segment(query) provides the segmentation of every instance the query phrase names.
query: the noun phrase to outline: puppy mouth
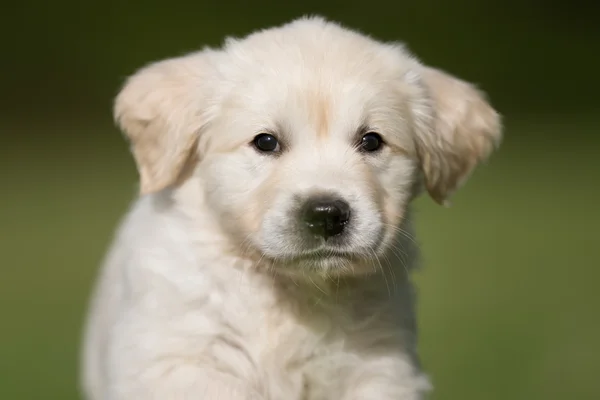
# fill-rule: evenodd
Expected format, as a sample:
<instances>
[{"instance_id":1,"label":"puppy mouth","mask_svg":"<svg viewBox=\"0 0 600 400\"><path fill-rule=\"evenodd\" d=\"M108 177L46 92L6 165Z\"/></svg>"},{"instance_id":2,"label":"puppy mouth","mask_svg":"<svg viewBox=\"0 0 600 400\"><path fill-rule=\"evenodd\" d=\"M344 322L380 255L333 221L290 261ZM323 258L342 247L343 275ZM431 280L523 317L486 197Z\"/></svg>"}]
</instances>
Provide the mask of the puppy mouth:
<instances>
[{"instance_id":1,"label":"puppy mouth","mask_svg":"<svg viewBox=\"0 0 600 400\"><path fill-rule=\"evenodd\" d=\"M305 252L292 256L292 259L301 260L317 260L337 258L352 259L359 257L356 253L349 252L333 248L322 248Z\"/></svg>"},{"instance_id":2,"label":"puppy mouth","mask_svg":"<svg viewBox=\"0 0 600 400\"><path fill-rule=\"evenodd\" d=\"M365 256L353 251L349 251L342 249L331 247L321 247L313 249L301 251L296 253L292 253L278 259L287 264L300 263L306 262L313 263L327 262L328 263L339 261L345 263L365 259Z\"/></svg>"},{"instance_id":3,"label":"puppy mouth","mask_svg":"<svg viewBox=\"0 0 600 400\"><path fill-rule=\"evenodd\" d=\"M307 250L289 254L283 257L279 257L271 259L278 272L285 274L290 274L294 276L306 276L305 274L315 274L320 275L324 274L329 277L336 276L360 275L371 272L371 268L372 262L370 254L365 254L354 251L348 251L334 248L325 247L312 250Z\"/></svg>"}]
</instances>

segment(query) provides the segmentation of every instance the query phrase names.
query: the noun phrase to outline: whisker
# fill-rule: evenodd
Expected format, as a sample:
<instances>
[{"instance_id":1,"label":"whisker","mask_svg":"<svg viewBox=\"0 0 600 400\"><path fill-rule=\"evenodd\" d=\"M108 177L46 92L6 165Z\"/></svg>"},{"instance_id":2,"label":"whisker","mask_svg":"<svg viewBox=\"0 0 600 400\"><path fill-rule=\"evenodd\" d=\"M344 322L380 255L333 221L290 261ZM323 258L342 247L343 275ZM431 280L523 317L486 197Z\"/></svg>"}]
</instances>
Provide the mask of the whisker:
<instances>
[{"instance_id":1,"label":"whisker","mask_svg":"<svg viewBox=\"0 0 600 400\"><path fill-rule=\"evenodd\" d=\"M383 256L391 276L391 278L393 285L393 293L395 294L397 291L397 282L396 275L394 269L391 264L393 264L386 254L384 252Z\"/></svg>"},{"instance_id":2,"label":"whisker","mask_svg":"<svg viewBox=\"0 0 600 400\"><path fill-rule=\"evenodd\" d=\"M385 222L381 224L392 229L394 233L395 233L399 234L408 239L414 244L419 247L419 243L416 240L415 236L410 232L405 230L400 227L387 223L386 224Z\"/></svg>"},{"instance_id":3,"label":"whisker","mask_svg":"<svg viewBox=\"0 0 600 400\"><path fill-rule=\"evenodd\" d=\"M378 265L385 282L388 294L388 297L391 297L391 293L389 284L385 271L381 262L374 251L370 247L369 250L373 255L374 258Z\"/></svg>"}]
</instances>

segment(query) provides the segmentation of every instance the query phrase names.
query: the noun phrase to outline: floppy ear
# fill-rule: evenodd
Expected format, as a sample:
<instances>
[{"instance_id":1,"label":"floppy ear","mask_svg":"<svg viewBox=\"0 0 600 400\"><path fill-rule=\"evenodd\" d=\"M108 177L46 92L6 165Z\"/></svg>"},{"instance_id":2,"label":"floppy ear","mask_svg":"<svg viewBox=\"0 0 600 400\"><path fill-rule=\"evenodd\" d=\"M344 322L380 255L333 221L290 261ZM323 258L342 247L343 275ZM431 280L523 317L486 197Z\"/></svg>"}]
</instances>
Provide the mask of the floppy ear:
<instances>
[{"instance_id":1,"label":"floppy ear","mask_svg":"<svg viewBox=\"0 0 600 400\"><path fill-rule=\"evenodd\" d=\"M187 56L166 60L151 64L141 69L128 79L116 98L114 109L115 120L129 139L140 177L140 193L144 194L159 191L175 183L196 149L199 132L207 122L209 110L208 89L210 66L205 52L198 52Z\"/></svg>"},{"instance_id":2,"label":"floppy ear","mask_svg":"<svg viewBox=\"0 0 600 400\"><path fill-rule=\"evenodd\" d=\"M499 144L502 135L500 117L486 100L483 94L470 84L439 70L423 66L420 72L422 83L429 94L431 117L417 132L417 148L427 189L431 197L440 204L447 204L448 199L468 178L475 167L488 158L491 153Z\"/></svg>"}]
</instances>

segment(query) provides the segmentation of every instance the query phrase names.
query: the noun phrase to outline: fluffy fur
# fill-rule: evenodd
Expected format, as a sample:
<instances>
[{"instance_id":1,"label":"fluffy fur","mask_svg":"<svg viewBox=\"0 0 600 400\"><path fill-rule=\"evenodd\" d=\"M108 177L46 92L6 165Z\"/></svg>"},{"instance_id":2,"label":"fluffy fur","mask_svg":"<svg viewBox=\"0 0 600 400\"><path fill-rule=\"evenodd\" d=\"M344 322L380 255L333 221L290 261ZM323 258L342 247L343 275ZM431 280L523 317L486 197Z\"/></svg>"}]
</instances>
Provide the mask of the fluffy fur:
<instances>
[{"instance_id":1,"label":"fluffy fur","mask_svg":"<svg viewBox=\"0 0 600 400\"><path fill-rule=\"evenodd\" d=\"M87 400L204 399L235 400L420 400L430 387L417 362L414 294L409 275L417 261L409 210L410 202L424 188L441 204L466 180L475 166L487 157L500 139L499 117L476 88L443 72L424 66L399 45L383 43L315 16L257 32L243 39L228 39L222 49L209 49L145 66L129 79L116 99L115 117L130 141L140 175L141 194L123 222L105 262L91 306L83 354L83 385ZM349 203L353 215L342 238L325 242L306 233L297 215L308 197L321 193L335 194ZM275 155L262 154L252 147L253 137L265 131L278 137L282 150ZM357 150L357 142L365 131L379 132L385 143L381 151L365 154Z\"/></svg>"}]
</instances>

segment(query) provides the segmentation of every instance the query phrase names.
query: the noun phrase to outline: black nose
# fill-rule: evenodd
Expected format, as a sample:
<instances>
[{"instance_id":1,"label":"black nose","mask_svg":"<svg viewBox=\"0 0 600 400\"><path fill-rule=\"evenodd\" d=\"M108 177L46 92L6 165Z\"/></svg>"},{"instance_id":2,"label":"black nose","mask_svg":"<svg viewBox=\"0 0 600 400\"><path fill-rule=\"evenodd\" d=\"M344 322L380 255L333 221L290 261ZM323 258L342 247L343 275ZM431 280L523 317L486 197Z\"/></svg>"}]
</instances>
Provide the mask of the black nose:
<instances>
[{"instance_id":1,"label":"black nose","mask_svg":"<svg viewBox=\"0 0 600 400\"><path fill-rule=\"evenodd\" d=\"M313 198L308 200L304 207L303 219L308 228L313 234L327 238L340 234L349 220L350 216L350 206L344 201L336 198L328 197Z\"/></svg>"}]
</instances>

